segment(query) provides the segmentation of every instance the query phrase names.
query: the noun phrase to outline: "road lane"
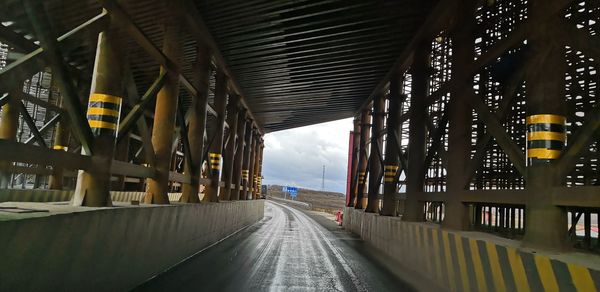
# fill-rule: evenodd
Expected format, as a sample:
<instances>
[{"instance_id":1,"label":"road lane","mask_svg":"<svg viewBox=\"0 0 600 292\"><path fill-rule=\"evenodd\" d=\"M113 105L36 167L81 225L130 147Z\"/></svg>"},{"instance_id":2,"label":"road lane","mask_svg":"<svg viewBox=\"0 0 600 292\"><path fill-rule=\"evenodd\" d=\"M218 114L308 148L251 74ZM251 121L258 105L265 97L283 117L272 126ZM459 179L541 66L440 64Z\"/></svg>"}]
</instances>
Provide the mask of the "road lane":
<instances>
[{"instance_id":1,"label":"road lane","mask_svg":"<svg viewBox=\"0 0 600 292\"><path fill-rule=\"evenodd\" d=\"M136 288L140 291L302 291L310 290L317 291L412 291L409 286L394 276L368 254L366 247L355 237L343 231L336 232L324 227L304 212L280 203L267 201L265 205L265 219L243 230Z\"/></svg>"}]
</instances>

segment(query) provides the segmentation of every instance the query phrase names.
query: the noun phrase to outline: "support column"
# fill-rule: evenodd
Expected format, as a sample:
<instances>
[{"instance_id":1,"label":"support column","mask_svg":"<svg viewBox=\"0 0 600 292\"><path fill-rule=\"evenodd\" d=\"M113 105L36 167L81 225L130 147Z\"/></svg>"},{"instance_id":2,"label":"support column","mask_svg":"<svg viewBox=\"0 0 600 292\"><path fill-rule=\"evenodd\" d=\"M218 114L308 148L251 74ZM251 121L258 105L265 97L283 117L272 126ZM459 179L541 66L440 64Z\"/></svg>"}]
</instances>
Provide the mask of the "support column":
<instances>
[{"instance_id":1,"label":"support column","mask_svg":"<svg viewBox=\"0 0 600 292\"><path fill-rule=\"evenodd\" d=\"M19 102L21 102L19 98L23 90L21 81L10 91L8 102L2 107L2 110L0 124L0 139L15 141L17 132L19 116ZM0 172L0 189L5 189L9 187L11 176L11 172L6 169L13 164L12 162L6 161L0 161L0 167L3 168Z\"/></svg>"},{"instance_id":2,"label":"support column","mask_svg":"<svg viewBox=\"0 0 600 292\"><path fill-rule=\"evenodd\" d=\"M360 118L355 116L354 120L353 143L352 153L351 170L351 177L350 196L349 201L347 207L355 207L355 201L357 196L358 174L358 162L360 158L359 155L359 148L361 136Z\"/></svg>"},{"instance_id":3,"label":"support column","mask_svg":"<svg viewBox=\"0 0 600 292\"><path fill-rule=\"evenodd\" d=\"M382 153L383 151L383 138L381 135L383 128L385 113L385 97L381 94L375 97L373 101L372 126L369 173L368 196L368 201L365 212L374 213L378 213L380 209L379 204L378 196L381 183L382 165L381 161L383 157Z\"/></svg>"},{"instance_id":4,"label":"support column","mask_svg":"<svg viewBox=\"0 0 600 292\"><path fill-rule=\"evenodd\" d=\"M129 154L130 138L129 134L120 140L116 144L116 148L114 156L114 160L122 161L127 162ZM124 191L125 185L125 181L126 175L118 175L116 181L111 181L112 187L111 185L111 190L118 191Z\"/></svg>"},{"instance_id":5,"label":"support column","mask_svg":"<svg viewBox=\"0 0 600 292\"><path fill-rule=\"evenodd\" d=\"M546 20L552 18L551 14L554 9L547 1L531 0L530 5L532 28L528 41L531 52L529 60L531 69L526 73L527 98L526 102L527 146L527 183L528 197L526 209L525 235L523 241L526 246L538 247L561 250L566 248L567 242L567 213L564 208L553 205L550 198L551 188L564 185L564 177L558 177L553 162L560 157L560 152L566 143L565 118L566 101L565 76L567 68L565 57L565 46L561 39L556 37L556 32L561 30L560 24Z\"/></svg>"},{"instance_id":6,"label":"support column","mask_svg":"<svg viewBox=\"0 0 600 292\"><path fill-rule=\"evenodd\" d=\"M366 204L365 196L366 188L366 172L368 160L367 147L367 142L370 138L370 121L371 121L368 109L364 109L361 113L361 135L359 149L358 174L357 190L356 201L355 209L363 209Z\"/></svg>"},{"instance_id":7,"label":"support column","mask_svg":"<svg viewBox=\"0 0 600 292\"><path fill-rule=\"evenodd\" d=\"M76 187L71 203L76 206L88 206L95 207L112 205L110 194L111 178L110 170L114 153L124 88L122 80L124 79L123 73L124 57L122 46L119 41L121 35L114 27L99 34L95 63L87 111L87 119L94 135L92 144L94 167L87 171L79 170Z\"/></svg>"},{"instance_id":8,"label":"support column","mask_svg":"<svg viewBox=\"0 0 600 292\"><path fill-rule=\"evenodd\" d=\"M399 153L398 149L400 142L396 138L401 126L399 119L401 114L401 87L402 77L398 74L394 74L390 81L390 90L388 114L386 132L387 133L384 172L384 188L382 214L386 216L396 216L397 212L397 201L395 197L397 190L399 174Z\"/></svg>"},{"instance_id":9,"label":"support column","mask_svg":"<svg viewBox=\"0 0 600 292\"><path fill-rule=\"evenodd\" d=\"M178 102L179 84L179 77L173 72L167 72L163 86L157 95L152 133L152 143L155 153L155 167L156 173L154 178L149 178L144 202L148 204L169 204L168 192L169 190L169 174L172 150L172 146ZM163 48L163 53L171 60L178 63L181 55L181 43L179 42L180 28L174 24L167 24L165 27L165 38ZM164 67L161 67L161 72L168 70Z\"/></svg>"},{"instance_id":10,"label":"support column","mask_svg":"<svg viewBox=\"0 0 600 292\"><path fill-rule=\"evenodd\" d=\"M224 182L224 186L221 191L220 199L225 200L230 200L231 196L231 191L233 168L235 152L237 128L238 124L239 96L233 95L230 98L227 108L227 121L229 126L229 130L228 135L229 136L225 151L223 167L223 175L222 179Z\"/></svg>"},{"instance_id":11,"label":"support column","mask_svg":"<svg viewBox=\"0 0 600 292\"><path fill-rule=\"evenodd\" d=\"M219 202L219 189L221 169L221 163L223 143L225 117L227 101L227 88L228 78L222 70L218 70L216 75L215 96L215 110L217 113L215 135L209 147L209 168L208 177L211 181L209 185L206 186L205 195L203 198L203 202Z\"/></svg>"},{"instance_id":12,"label":"support column","mask_svg":"<svg viewBox=\"0 0 600 292\"><path fill-rule=\"evenodd\" d=\"M249 184L249 165L252 145L252 141L253 141L252 137L253 133L252 128L252 121L248 120L246 123L246 135L244 141L245 141L243 158L242 169L242 186L240 191L240 195L239 200L247 200L247 192Z\"/></svg>"},{"instance_id":13,"label":"support column","mask_svg":"<svg viewBox=\"0 0 600 292\"><path fill-rule=\"evenodd\" d=\"M465 230L469 228L469 218L468 209L458 196L460 192L465 190L465 184L466 178L469 174L468 163L471 157L472 110L468 105L468 97L472 92L473 77L463 76L468 73L468 68L474 60L475 44L474 30L475 26L475 2L468 0L461 0L457 12L458 23L452 39L453 49L452 73L454 78L467 80L465 86L452 88L449 111L447 186L448 197L445 203L445 215L442 223L443 227L460 230Z\"/></svg>"},{"instance_id":14,"label":"support column","mask_svg":"<svg viewBox=\"0 0 600 292\"><path fill-rule=\"evenodd\" d=\"M424 204L419 200L424 189L424 165L426 146L426 105L425 100L428 92L430 44L425 42L414 52L412 70L411 106L409 110L410 114L408 155L407 182L407 196L405 212L403 219L409 221L424 221L424 216L423 212Z\"/></svg>"},{"instance_id":15,"label":"support column","mask_svg":"<svg viewBox=\"0 0 600 292\"><path fill-rule=\"evenodd\" d=\"M248 170L249 168L249 175L248 182L249 194L246 194L251 198L249 199L254 199L254 189L256 177L255 176L256 172L255 171L257 143L258 139L258 134L257 130L253 127L253 137L251 145L251 149L249 165Z\"/></svg>"},{"instance_id":16,"label":"support column","mask_svg":"<svg viewBox=\"0 0 600 292\"><path fill-rule=\"evenodd\" d=\"M257 185L257 189L258 195L257 199L261 199L262 189L262 172L263 158L264 144L264 140L261 136L260 141L259 151L258 160L258 166Z\"/></svg>"},{"instance_id":17,"label":"support column","mask_svg":"<svg viewBox=\"0 0 600 292\"><path fill-rule=\"evenodd\" d=\"M57 124L54 135L54 142L53 149L61 151L68 151L68 144L67 146L68 138L68 132L67 121L64 115L61 115ZM49 178L49 189L56 190L63 190L64 168L59 167L55 167L52 174Z\"/></svg>"},{"instance_id":18,"label":"support column","mask_svg":"<svg viewBox=\"0 0 600 292\"><path fill-rule=\"evenodd\" d=\"M253 173L254 178L253 181L253 199L258 199L259 197L258 195L260 191L259 189L260 175L259 170L260 172L260 155L262 139L258 133L257 129L257 133L255 141L256 141L255 149Z\"/></svg>"},{"instance_id":19,"label":"support column","mask_svg":"<svg viewBox=\"0 0 600 292\"><path fill-rule=\"evenodd\" d=\"M235 157L233 168L233 183L235 184L235 188L232 192L231 196L231 200L240 200L240 193L242 186L242 171L244 152L244 140L246 133L246 110L242 108L239 112L238 121L236 146Z\"/></svg>"},{"instance_id":20,"label":"support column","mask_svg":"<svg viewBox=\"0 0 600 292\"><path fill-rule=\"evenodd\" d=\"M183 184L180 202L191 203L199 203L199 181L203 161L204 147L204 137L206 125L208 97L208 90L210 67L210 52L204 47L200 45L197 49L196 61L193 70L195 72L194 77L195 88L198 90L198 95L192 99L192 104L190 108L191 113L188 128L188 139L191 153L191 163L186 163L186 173L189 173L191 180L190 184Z\"/></svg>"}]
</instances>

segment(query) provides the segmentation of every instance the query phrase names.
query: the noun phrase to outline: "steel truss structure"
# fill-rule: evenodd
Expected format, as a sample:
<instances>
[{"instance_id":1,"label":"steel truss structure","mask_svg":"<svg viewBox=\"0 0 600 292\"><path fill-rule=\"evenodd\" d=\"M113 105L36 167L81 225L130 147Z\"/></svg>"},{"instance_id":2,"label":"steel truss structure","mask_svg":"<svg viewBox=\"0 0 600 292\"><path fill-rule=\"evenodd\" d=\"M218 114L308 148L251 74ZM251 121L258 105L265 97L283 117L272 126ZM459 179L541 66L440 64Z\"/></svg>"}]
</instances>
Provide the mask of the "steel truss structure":
<instances>
[{"instance_id":1,"label":"steel truss structure","mask_svg":"<svg viewBox=\"0 0 600 292\"><path fill-rule=\"evenodd\" d=\"M596 48L600 6L595 1L515 1L440 1L387 76L374 90L355 118L351 206L388 215L399 215L410 221L432 221L453 229L490 231L510 238L523 238L525 244L557 249L573 246L598 251L600 244L596 230L600 207L598 181L598 139L600 134L597 89L598 52ZM385 118L376 109L381 99L402 103L400 112L388 105L385 116L387 127L381 130L375 121ZM381 149L378 139L394 140L382 156L374 155L373 147ZM380 173L390 171L391 181Z\"/></svg>"},{"instance_id":2,"label":"steel truss structure","mask_svg":"<svg viewBox=\"0 0 600 292\"><path fill-rule=\"evenodd\" d=\"M600 133L600 110L597 105L600 4L589 0L442 0L438 1L288 0L281 1L189 0L165 1L147 0L21 1L6 0L0 14L0 76L0 187L75 189L73 205L109 206L111 190L145 191L145 203L168 204L168 192L182 192L181 202L196 203L202 191L204 201L249 199L259 197L264 133L355 116L350 206L389 216L401 215L403 220L440 222L444 228L491 231L507 237L522 237L524 244L562 250L570 245L598 251L600 240L591 232L600 212L598 148Z\"/></svg>"}]
</instances>

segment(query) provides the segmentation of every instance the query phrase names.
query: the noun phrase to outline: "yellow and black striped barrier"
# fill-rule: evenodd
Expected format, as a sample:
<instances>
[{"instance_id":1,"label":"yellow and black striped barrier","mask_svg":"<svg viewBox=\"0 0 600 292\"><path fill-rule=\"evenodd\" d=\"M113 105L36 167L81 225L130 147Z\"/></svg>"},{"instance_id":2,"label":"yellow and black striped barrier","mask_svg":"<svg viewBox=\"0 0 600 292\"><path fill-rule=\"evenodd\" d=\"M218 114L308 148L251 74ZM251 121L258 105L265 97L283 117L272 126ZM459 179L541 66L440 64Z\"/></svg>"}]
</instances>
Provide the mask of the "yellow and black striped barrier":
<instances>
[{"instance_id":1,"label":"yellow and black striped barrier","mask_svg":"<svg viewBox=\"0 0 600 292\"><path fill-rule=\"evenodd\" d=\"M546 256L522 251L517 248L497 244L490 241L464 237L452 232L415 225L411 226L416 240L425 245L429 254L425 268L438 281L447 285L451 291L596 291L600 284L600 273L582 266L550 258Z\"/></svg>"},{"instance_id":2,"label":"yellow and black striped barrier","mask_svg":"<svg viewBox=\"0 0 600 292\"><path fill-rule=\"evenodd\" d=\"M551 114L530 115L526 120L527 128L527 163L530 165L541 163L547 163L560 157L560 154L566 143L566 118L563 116Z\"/></svg>"},{"instance_id":3,"label":"yellow and black striped barrier","mask_svg":"<svg viewBox=\"0 0 600 292\"><path fill-rule=\"evenodd\" d=\"M394 183L395 181L396 174L399 167L398 165L385 165L384 172L384 182L387 183Z\"/></svg>"},{"instance_id":4,"label":"yellow and black striped barrier","mask_svg":"<svg viewBox=\"0 0 600 292\"><path fill-rule=\"evenodd\" d=\"M576 259L567 255L558 254L548 255L519 247L519 242L502 239L494 240L491 235L482 236L477 233L447 231L429 223L416 223L390 219L390 217L368 215L361 210L346 207L344 215L344 224L346 229L359 235L366 241L415 271L427 276L430 280L451 291L567 291L600 291L600 270L594 262L596 256L591 255L588 260Z\"/></svg>"},{"instance_id":5,"label":"yellow and black striped barrier","mask_svg":"<svg viewBox=\"0 0 600 292\"><path fill-rule=\"evenodd\" d=\"M219 153L209 153L209 157L210 167L211 170L216 170L216 171L220 170L221 160L222 155Z\"/></svg>"},{"instance_id":6,"label":"yellow and black striped barrier","mask_svg":"<svg viewBox=\"0 0 600 292\"><path fill-rule=\"evenodd\" d=\"M92 93L89 99L87 113L88 122L95 136L105 133L108 133L116 136L118 128L120 113L122 99L116 96L98 93Z\"/></svg>"},{"instance_id":7,"label":"yellow and black striped barrier","mask_svg":"<svg viewBox=\"0 0 600 292\"><path fill-rule=\"evenodd\" d=\"M249 170L245 169L244 169L242 171L242 179L244 180L248 180L249 176Z\"/></svg>"}]
</instances>

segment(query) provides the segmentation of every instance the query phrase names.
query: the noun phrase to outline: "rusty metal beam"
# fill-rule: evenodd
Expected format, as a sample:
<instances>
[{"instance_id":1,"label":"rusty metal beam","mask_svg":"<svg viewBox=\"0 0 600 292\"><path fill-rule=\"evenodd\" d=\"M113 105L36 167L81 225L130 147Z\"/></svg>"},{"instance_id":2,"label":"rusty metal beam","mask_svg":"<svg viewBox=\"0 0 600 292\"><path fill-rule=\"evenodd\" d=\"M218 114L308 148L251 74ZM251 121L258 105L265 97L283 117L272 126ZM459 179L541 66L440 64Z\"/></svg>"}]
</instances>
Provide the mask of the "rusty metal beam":
<instances>
[{"instance_id":1,"label":"rusty metal beam","mask_svg":"<svg viewBox=\"0 0 600 292\"><path fill-rule=\"evenodd\" d=\"M85 152L90 155L93 153L92 144L94 139L89 125L83 113L83 108L69 72L59 48L58 42L52 32L50 23L42 8L38 7L43 3L36 3L32 0L25 0L24 3L26 11L38 38L45 52L44 56L52 68L61 92L64 98L65 104L70 118L72 127L74 134L80 142Z\"/></svg>"}]
</instances>

